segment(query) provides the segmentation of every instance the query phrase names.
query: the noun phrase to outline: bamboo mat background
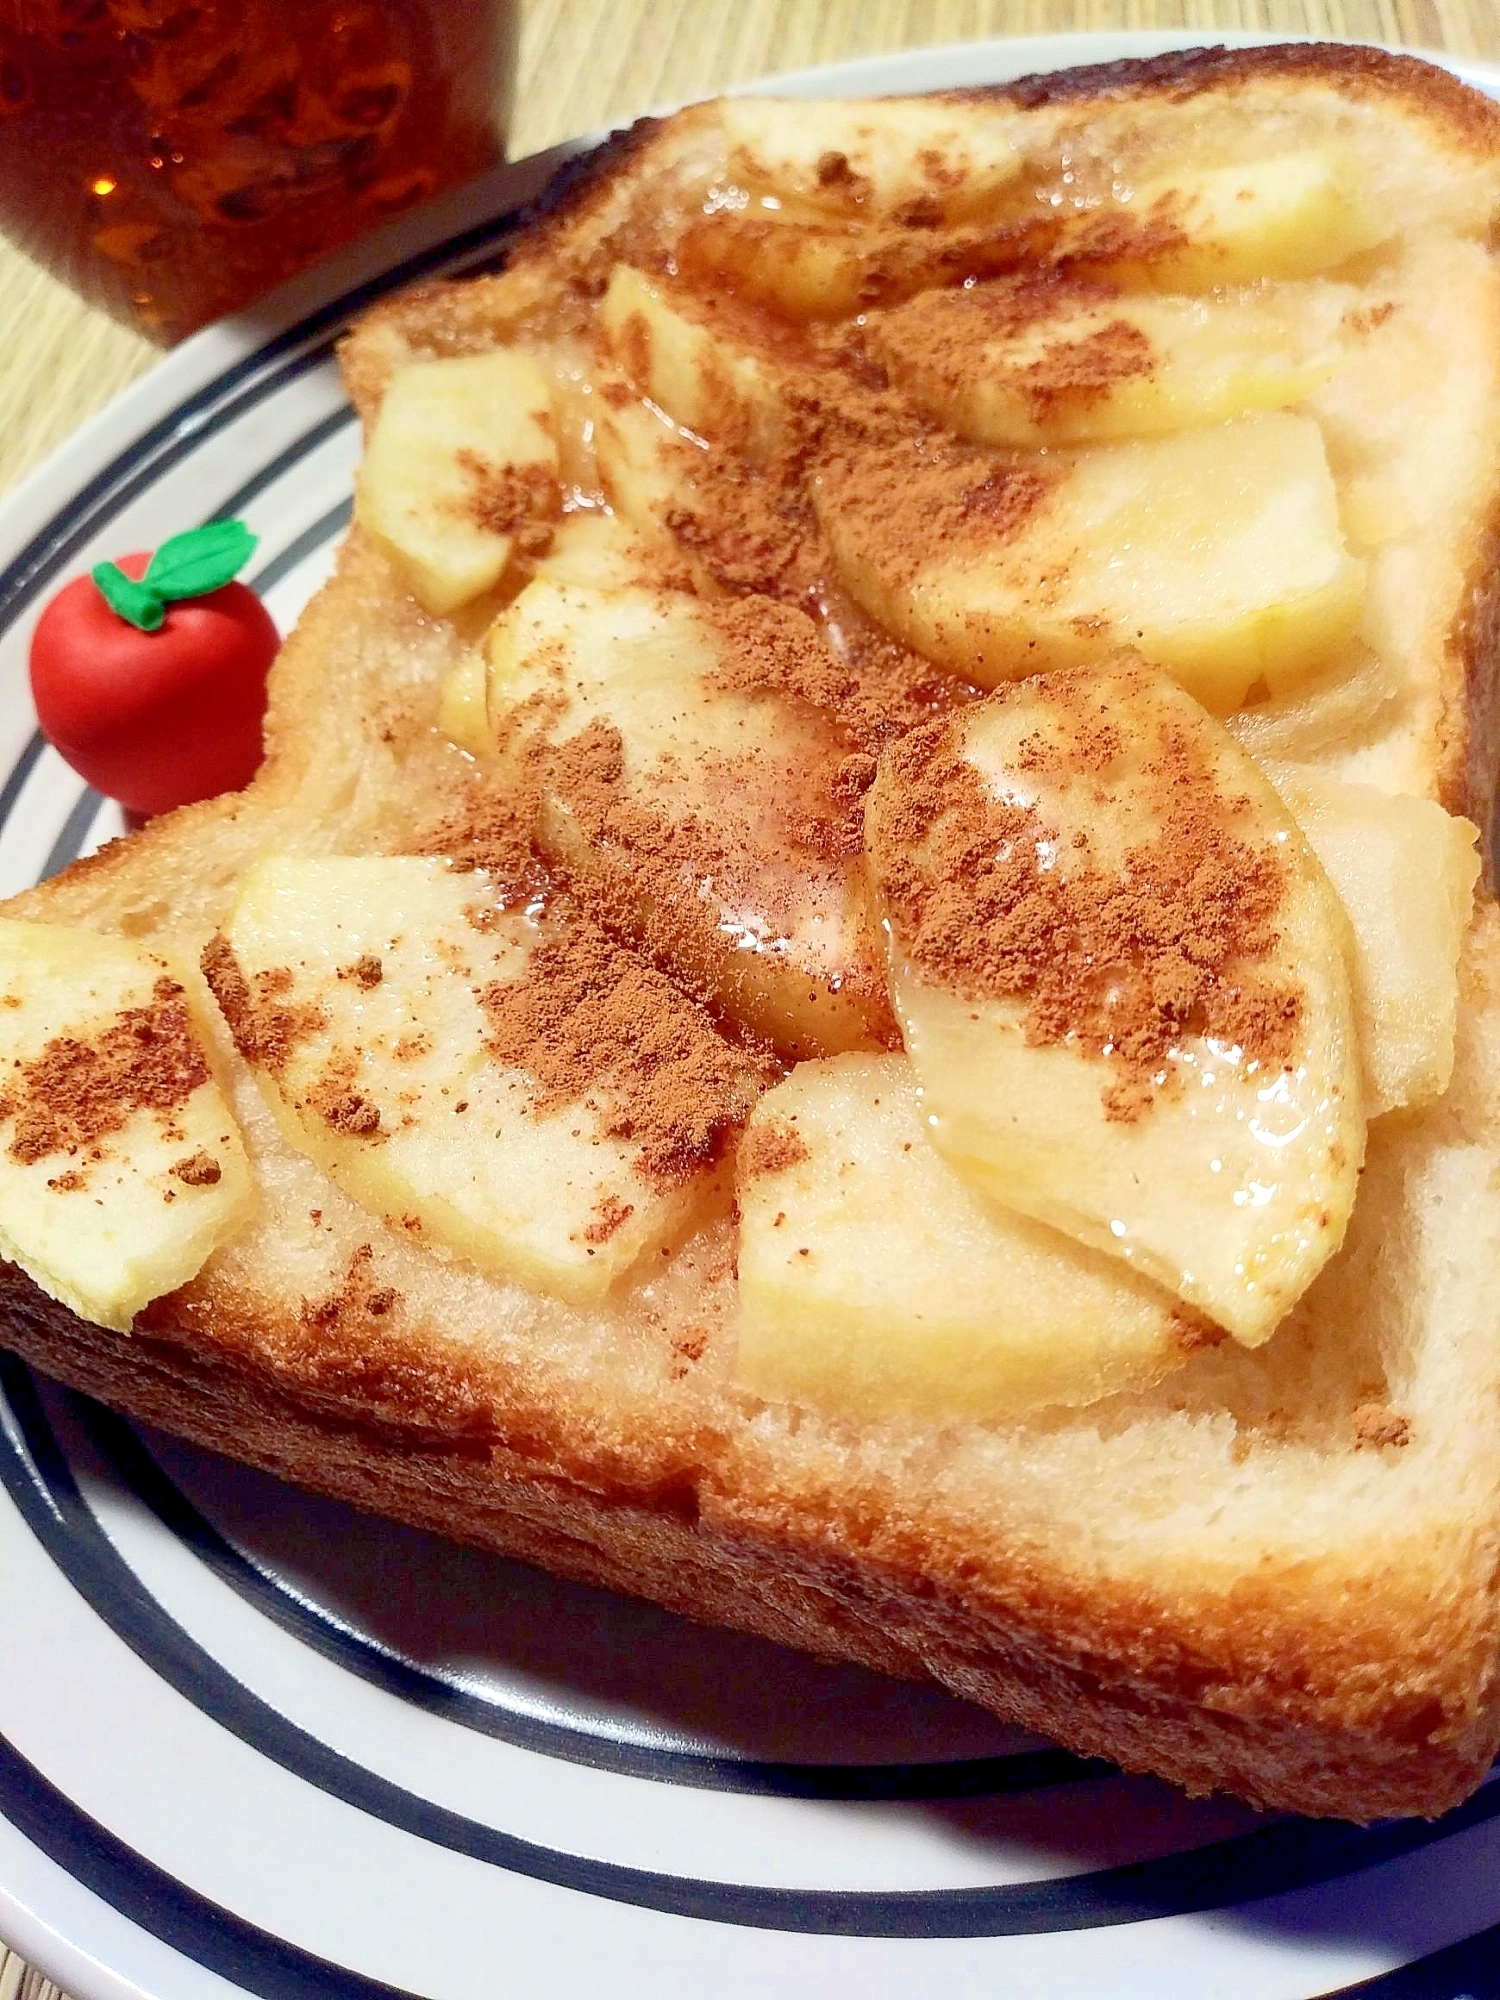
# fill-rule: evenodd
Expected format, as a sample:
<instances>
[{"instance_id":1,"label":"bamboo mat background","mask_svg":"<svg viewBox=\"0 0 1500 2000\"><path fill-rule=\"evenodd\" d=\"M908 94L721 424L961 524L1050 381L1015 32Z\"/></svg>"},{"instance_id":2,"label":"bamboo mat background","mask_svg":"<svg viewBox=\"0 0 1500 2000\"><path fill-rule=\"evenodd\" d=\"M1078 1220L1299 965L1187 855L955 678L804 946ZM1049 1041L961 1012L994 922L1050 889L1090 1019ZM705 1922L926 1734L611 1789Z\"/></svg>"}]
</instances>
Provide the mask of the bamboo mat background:
<instances>
[{"instance_id":1,"label":"bamboo mat background","mask_svg":"<svg viewBox=\"0 0 1500 2000\"><path fill-rule=\"evenodd\" d=\"M1204 34L1245 31L1381 42L1500 62L1500 0L518 0L518 58L509 152L516 158L593 127L624 122L655 106L700 96L737 81L857 56L996 36L1132 29L1185 29ZM74 296L0 239L0 493L157 358L158 349ZM59 1989L0 1943L0 2000L60 2000Z\"/></svg>"}]
</instances>

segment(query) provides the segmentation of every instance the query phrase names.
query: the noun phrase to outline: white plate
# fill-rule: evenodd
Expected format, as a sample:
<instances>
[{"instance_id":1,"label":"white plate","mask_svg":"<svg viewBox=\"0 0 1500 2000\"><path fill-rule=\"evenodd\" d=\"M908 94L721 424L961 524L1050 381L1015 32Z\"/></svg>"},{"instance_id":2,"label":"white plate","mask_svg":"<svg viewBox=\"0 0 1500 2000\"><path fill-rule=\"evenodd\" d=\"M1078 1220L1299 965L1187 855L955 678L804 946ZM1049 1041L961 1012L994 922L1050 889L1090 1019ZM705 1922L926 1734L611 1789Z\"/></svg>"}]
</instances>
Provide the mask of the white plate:
<instances>
[{"instance_id":1,"label":"white plate","mask_svg":"<svg viewBox=\"0 0 1500 2000\"><path fill-rule=\"evenodd\" d=\"M1500 1784L1443 1821L1373 1828L1269 1819L1082 1762L933 1692L827 1667L354 1514L126 1423L0 1358L0 1580L8 1626L0 1666L0 1933L81 1999L422 1995L438 2000L768 1994L1142 1996L1283 2000L1347 1990L1404 2000L1500 1995ZM556 157L500 171L349 250L254 315L191 340L72 440L0 512L0 893L10 892L118 830L118 820L36 738L23 673L29 629L44 596L95 561L217 515L242 514L263 537L252 579L284 627L323 577L347 515L356 433L331 359L334 339L359 305L421 274L479 270L495 259L509 213L540 186ZM1189 35L1101 35L1006 41L877 59L779 81L783 91L866 94L972 83L1188 45ZM1500 76L1460 71L1500 95Z\"/></svg>"}]
</instances>

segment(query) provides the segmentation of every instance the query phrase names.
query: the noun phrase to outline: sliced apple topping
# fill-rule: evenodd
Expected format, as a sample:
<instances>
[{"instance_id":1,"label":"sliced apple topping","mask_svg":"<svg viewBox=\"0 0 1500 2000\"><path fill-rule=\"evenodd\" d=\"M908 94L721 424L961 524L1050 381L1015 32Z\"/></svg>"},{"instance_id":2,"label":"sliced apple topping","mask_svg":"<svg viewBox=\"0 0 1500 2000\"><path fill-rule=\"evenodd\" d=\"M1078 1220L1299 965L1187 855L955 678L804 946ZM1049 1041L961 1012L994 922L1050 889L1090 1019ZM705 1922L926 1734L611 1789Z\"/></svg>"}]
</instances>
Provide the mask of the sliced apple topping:
<instances>
[{"instance_id":1,"label":"sliced apple topping","mask_svg":"<svg viewBox=\"0 0 1500 2000\"><path fill-rule=\"evenodd\" d=\"M1065 250L1122 283L1171 291L1196 291L1272 278L1300 278L1334 268L1387 238L1392 226L1360 192L1351 163L1334 149L1312 148L1222 168L1173 172L1138 183L1125 200L1081 218Z\"/></svg>"},{"instance_id":2,"label":"sliced apple topping","mask_svg":"<svg viewBox=\"0 0 1500 2000\"><path fill-rule=\"evenodd\" d=\"M1452 1073L1459 993L1458 963L1480 870L1476 827L1424 798L1385 793L1370 786L1342 781L1307 766L1262 763L1345 906L1354 933L1353 988L1364 1066L1367 1115L1430 1103L1445 1093Z\"/></svg>"},{"instance_id":3,"label":"sliced apple topping","mask_svg":"<svg viewBox=\"0 0 1500 2000\"><path fill-rule=\"evenodd\" d=\"M886 752L867 804L867 843L889 927L894 998L934 1143L973 1184L995 1199L1132 1264L1249 1344L1261 1343L1340 1243L1354 1199L1365 1133L1345 913L1278 795L1229 735L1165 676L1128 662L1039 677L915 731Z\"/></svg>"},{"instance_id":4,"label":"sliced apple topping","mask_svg":"<svg viewBox=\"0 0 1500 2000\"><path fill-rule=\"evenodd\" d=\"M1354 631L1363 599L1364 565L1347 554L1339 528L1337 498L1318 426L1309 418L1273 411L1181 434L1023 460L955 464L951 451L855 446L829 458L814 484L818 515L844 584L869 612L919 651L987 685L1084 660L1106 647L1129 644L1173 674L1210 709L1228 713L1261 681L1276 692L1316 669Z\"/></svg>"},{"instance_id":5,"label":"sliced apple topping","mask_svg":"<svg viewBox=\"0 0 1500 2000\"><path fill-rule=\"evenodd\" d=\"M516 553L544 547L559 500L559 458L548 378L537 361L516 349L411 363L395 372L380 406L356 483L355 517L389 554L426 610L443 616L497 584Z\"/></svg>"},{"instance_id":6,"label":"sliced apple topping","mask_svg":"<svg viewBox=\"0 0 1500 2000\"><path fill-rule=\"evenodd\" d=\"M665 550L674 546L669 525L691 485L694 466L708 455L701 441L686 439L681 429L660 409L638 398L626 378L617 376L618 394L609 394L610 378L605 375L595 437L596 460L603 491L617 514L637 535Z\"/></svg>"},{"instance_id":7,"label":"sliced apple topping","mask_svg":"<svg viewBox=\"0 0 1500 2000\"><path fill-rule=\"evenodd\" d=\"M464 653L444 678L439 693L437 724L442 733L459 747L481 762L490 762L494 747L488 726L486 705L487 665L483 652L476 647Z\"/></svg>"},{"instance_id":8,"label":"sliced apple topping","mask_svg":"<svg viewBox=\"0 0 1500 2000\"><path fill-rule=\"evenodd\" d=\"M144 1305L188 1281L254 1210L255 1191L239 1130L210 1062L208 1037L195 1014L187 982L165 957L124 939L14 919L0 919L0 1254L26 1271L41 1289L91 1322L124 1332Z\"/></svg>"},{"instance_id":9,"label":"sliced apple topping","mask_svg":"<svg viewBox=\"0 0 1500 2000\"><path fill-rule=\"evenodd\" d=\"M677 293L627 265L616 266L599 309L599 324L612 355L641 392L678 425L704 437L719 440L758 455L775 436L781 414L777 378L770 365L713 324L706 302Z\"/></svg>"},{"instance_id":10,"label":"sliced apple topping","mask_svg":"<svg viewBox=\"0 0 1500 2000\"><path fill-rule=\"evenodd\" d=\"M1007 220L1001 212L1014 202L1022 163L1004 114L992 106L905 102L808 103L746 99L724 105L721 114L728 143L727 172L744 206L737 209L721 189L711 212L684 232L677 249L683 271L723 274L740 297L761 301L796 321L840 318L922 289L1011 269L1058 233L1055 217L1028 212Z\"/></svg>"},{"instance_id":11,"label":"sliced apple topping","mask_svg":"<svg viewBox=\"0 0 1500 2000\"><path fill-rule=\"evenodd\" d=\"M206 954L205 969L241 1051L253 1067L285 1135L359 1203L397 1227L462 1254L482 1269L579 1303L595 1300L646 1253L667 1247L709 1195L715 1161L748 1110L760 1076L663 977L582 920L501 910L482 873L458 873L441 860L404 857L313 859L271 857L250 870L224 933Z\"/></svg>"},{"instance_id":12,"label":"sliced apple topping","mask_svg":"<svg viewBox=\"0 0 1500 2000\"><path fill-rule=\"evenodd\" d=\"M929 1143L909 1063L901 1056L848 1055L802 1065L759 1100L738 1152L737 1197L740 1210L738 1375L754 1393L859 1418L905 1414L940 1421L992 1421L1050 1404L1083 1405L1117 1390L1151 1382L1183 1360L1205 1331L1173 1299L1110 1258L1028 1218L987 1203Z\"/></svg>"},{"instance_id":13,"label":"sliced apple topping","mask_svg":"<svg viewBox=\"0 0 1500 2000\"><path fill-rule=\"evenodd\" d=\"M651 562L651 546L619 514L591 510L568 514L560 523L547 552L535 561L534 574L562 584L608 592L636 585Z\"/></svg>"},{"instance_id":14,"label":"sliced apple topping","mask_svg":"<svg viewBox=\"0 0 1500 2000\"><path fill-rule=\"evenodd\" d=\"M688 226L676 251L683 273L692 283L729 283L739 297L768 307L795 323L836 320L905 299L930 287L956 285L1013 271L1048 251L1060 229L1051 214L1005 223L917 229L803 221L757 213L720 213Z\"/></svg>"},{"instance_id":15,"label":"sliced apple topping","mask_svg":"<svg viewBox=\"0 0 1500 2000\"><path fill-rule=\"evenodd\" d=\"M859 218L923 227L989 212L1019 176L1023 158L1014 142L1012 121L996 106L934 100L807 100L738 98L724 101L719 112L727 143L729 176L759 198L770 197L786 209L837 218Z\"/></svg>"},{"instance_id":16,"label":"sliced apple topping","mask_svg":"<svg viewBox=\"0 0 1500 2000\"><path fill-rule=\"evenodd\" d=\"M822 688L839 688L837 664L806 615L761 599L716 605L645 583L604 593L538 576L497 623L489 639L489 723L511 790L531 805L540 847L606 921L624 925L659 960L743 1028L795 1058L863 1046L895 1035L859 855L861 793L873 771L814 705Z\"/></svg>"},{"instance_id":17,"label":"sliced apple topping","mask_svg":"<svg viewBox=\"0 0 1500 2000\"><path fill-rule=\"evenodd\" d=\"M1300 402L1329 378L1334 362L1320 352L1284 297L1261 290L1236 299L1124 295L1115 287L1048 274L925 293L897 308L869 316L867 339L902 388L928 413L964 436L995 445L1033 446L1171 432Z\"/></svg>"}]
</instances>

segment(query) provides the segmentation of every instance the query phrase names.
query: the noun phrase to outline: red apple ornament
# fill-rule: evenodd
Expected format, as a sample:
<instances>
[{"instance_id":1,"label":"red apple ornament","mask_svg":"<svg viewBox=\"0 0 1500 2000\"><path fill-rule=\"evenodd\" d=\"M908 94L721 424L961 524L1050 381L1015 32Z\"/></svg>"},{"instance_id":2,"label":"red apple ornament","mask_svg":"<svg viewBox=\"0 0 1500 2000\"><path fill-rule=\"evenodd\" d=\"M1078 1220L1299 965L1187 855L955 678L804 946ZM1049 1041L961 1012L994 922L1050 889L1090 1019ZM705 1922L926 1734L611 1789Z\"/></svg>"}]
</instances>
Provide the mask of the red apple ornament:
<instances>
[{"instance_id":1,"label":"red apple ornament","mask_svg":"<svg viewBox=\"0 0 1500 2000\"><path fill-rule=\"evenodd\" d=\"M276 626L249 588L232 580L258 541L241 522L217 522L168 539L153 555L131 554L68 583L47 606L36 625L30 652L31 685L41 731L73 769L94 787L140 815L152 815L247 784L261 761L267 673L280 641Z\"/></svg>"}]
</instances>

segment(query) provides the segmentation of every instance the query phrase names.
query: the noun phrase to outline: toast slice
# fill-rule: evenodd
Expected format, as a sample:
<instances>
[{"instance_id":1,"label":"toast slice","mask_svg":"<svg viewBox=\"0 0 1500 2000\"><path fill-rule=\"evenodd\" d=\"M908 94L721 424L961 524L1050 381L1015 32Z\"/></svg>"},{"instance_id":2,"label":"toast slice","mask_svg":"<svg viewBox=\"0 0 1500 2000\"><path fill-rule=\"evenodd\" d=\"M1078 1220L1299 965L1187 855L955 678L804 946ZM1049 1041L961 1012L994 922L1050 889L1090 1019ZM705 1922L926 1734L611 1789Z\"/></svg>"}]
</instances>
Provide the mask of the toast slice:
<instances>
[{"instance_id":1,"label":"toast slice","mask_svg":"<svg viewBox=\"0 0 1500 2000\"><path fill-rule=\"evenodd\" d=\"M356 524L336 572L285 645L273 682L266 768L247 792L177 812L6 906L7 916L126 936L168 950L209 1037L259 1187L259 1208L188 1283L144 1307L127 1334L89 1324L10 1265L2 1276L5 1341L37 1366L117 1406L318 1491L711 1621L943 1686L1081 1751L1276 1808L1357 1818L1442 1811L1479 1783L1500 1740L1500 1339L1500 912L1483 897L1462 950L1453 1076L1437 1101L1375 1118L1345 1243L1263 1346L1190 1340L1170 1373L1090 1402L986 1422L841 1415L751 1395L736 1378L736 1224L726 1185L711 1189L672 1252L581 1304L490 1274L360 1204L286 1137L207 986L193 972L260 858L440 854L502 874L518 866L513 821L493 773L452 742L454 688L517 576L448 616L423 611L385 541ZM1488 830L1500 752L1500 275L1491 246L1500 203L1500 111L1433 68L1366 50L1306 46L1184 56L1061 74L944 101L981 114L991 147L908 186L912 150L864 158L854 140L787 153L776 117L701 106L622 136L554 189L500 276L405 296L367 319L346 350L347 382L368 423L402 367L519 346L554 371L562 491L609 496L705 601L797 596L810 515L781 544L727 547L704 509L665 501L630 433L658 353L598 335L619 266L664 281L694 257L700 298L727 256L769 332L692 413L752 465L775 457L756 397L768 370L819 362L831 328L873 324L897 373L926 300L1045 269L1096 292L1171 258L1174 287L1202 285L1194 227L1115 214L1110 187L1284 159L1338 162L1337 243L1311 275L1264 231L1245 255L1280 258L1276 286L1306 285L1334 359L1293 400L1324 438L1344 546L1365 569L1359 620L1322 644L1321 669L1228 703L1230 727L1252 754L1437 803ZM701 239L702 188L730 161L790 186L806 210L741 229L728 252ZM1005 222L965 204L1002 190Z\"/></svg>"}]
</instances>

